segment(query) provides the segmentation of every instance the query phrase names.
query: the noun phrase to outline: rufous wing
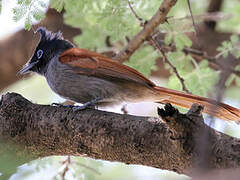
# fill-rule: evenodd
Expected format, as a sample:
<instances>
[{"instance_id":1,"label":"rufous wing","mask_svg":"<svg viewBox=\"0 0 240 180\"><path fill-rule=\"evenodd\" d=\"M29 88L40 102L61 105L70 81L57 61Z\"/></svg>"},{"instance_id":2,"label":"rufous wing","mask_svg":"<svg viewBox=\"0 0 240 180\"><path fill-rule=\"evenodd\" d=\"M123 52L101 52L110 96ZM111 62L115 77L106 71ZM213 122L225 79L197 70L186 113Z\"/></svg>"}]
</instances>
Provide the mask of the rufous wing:
<instances>
[{"instance_id":1,"label":"rufous wing","mask_svg":"<svg viewBox=\"0 0 240 180\"><path fill-rule=\"evenodd\" d=\"M178 106L185 108L190 108L193 103L198 103L205 106L204 111L208 114L228 121L231 120L238 122L240 121L240 109L235 108L225 104L217 102L208 98L201 97L194 95L161 87L157 87L154 83L149 80L140 73L133 69L129 67L119 63L98 53L90 51L85 49L75 48L71 48L63 53L59 58L60 62L68 65L72 67L77 72L75 73L84 74L90 76L94 76L107 79L110 78L117 80L125 80L142 84L150 87L154 90L155 102L167 103L171 103ZM166 97L165 99L162 97Z\"/></svg>"},{"instance_id":2,"label":"rufous wing","mask_svg":"<svg viewBox=\"0 0 240 180\"><path fill-rule=\"evenodd\" d=\"M60 62L71 66L75 69L76 73L85 74L85 75L108 78L113 78L123 80L131 81L152 87L156 85L140 73L133 69L116 61L106 57L98 53L84 49L78 48L71 48L63 53L59 58Z\"/></svg>"}]
</instances>

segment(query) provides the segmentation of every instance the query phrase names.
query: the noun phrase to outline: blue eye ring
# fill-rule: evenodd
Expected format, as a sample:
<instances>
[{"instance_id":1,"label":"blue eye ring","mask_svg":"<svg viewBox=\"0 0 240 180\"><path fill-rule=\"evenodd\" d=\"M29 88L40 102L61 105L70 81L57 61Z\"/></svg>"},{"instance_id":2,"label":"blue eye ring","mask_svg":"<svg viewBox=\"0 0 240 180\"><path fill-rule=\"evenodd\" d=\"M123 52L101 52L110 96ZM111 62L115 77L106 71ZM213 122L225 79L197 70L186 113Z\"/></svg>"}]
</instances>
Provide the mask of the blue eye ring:
<instances>
[{"instance_id":1,"label":"blue eye ring","mask_svg":"<svg viewBox=\"0 0 240 180\"><path fill-rule=\"evenodd\" d=\"M39 49L37 52L37 58L40 59L41 58L43 54L43 50Z\"/></svg>"}]
</instances>

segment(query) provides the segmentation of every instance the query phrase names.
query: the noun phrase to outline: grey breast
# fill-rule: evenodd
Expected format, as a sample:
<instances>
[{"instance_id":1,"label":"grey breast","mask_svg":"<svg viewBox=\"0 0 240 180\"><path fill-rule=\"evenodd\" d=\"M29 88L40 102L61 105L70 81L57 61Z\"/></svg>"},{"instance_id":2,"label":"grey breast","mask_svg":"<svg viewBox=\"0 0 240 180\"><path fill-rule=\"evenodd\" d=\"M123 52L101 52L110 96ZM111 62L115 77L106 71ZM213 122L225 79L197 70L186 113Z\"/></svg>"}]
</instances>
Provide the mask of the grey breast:
<instances>
[{"instance_id":1,"label":"grey breast","mask_svg":"<svg viewBox=\"0 0 240 180\"><path fill-rule=\"evenodd\" d=\"M54 58L49 64L46 74L46 78L48 83L52 90L64 98L80 103L84 103L100 97L102 102L122 101L122 96L117 93L121 87L117 85L109 80L106 80L92 76L89 76L81 74L71 67L58 61L58 58Z\"/></svg>"}]
</instances>

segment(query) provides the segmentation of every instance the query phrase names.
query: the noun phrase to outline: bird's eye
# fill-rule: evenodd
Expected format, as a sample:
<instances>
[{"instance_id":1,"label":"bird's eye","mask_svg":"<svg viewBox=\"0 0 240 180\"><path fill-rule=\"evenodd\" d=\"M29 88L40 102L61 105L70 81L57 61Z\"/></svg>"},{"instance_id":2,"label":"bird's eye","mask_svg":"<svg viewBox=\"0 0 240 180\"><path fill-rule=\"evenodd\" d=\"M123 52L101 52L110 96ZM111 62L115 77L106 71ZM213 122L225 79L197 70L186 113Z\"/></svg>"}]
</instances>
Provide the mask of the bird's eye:
<instances>
[{"instance_id":1,"label":"bird's eye","mask_svg":"<svg viewBox=\"0 0 240 180\"><path fill-rule=\"evenodd\" d=\"M37 58L40 59L41 58L43 54L43 50L39 49L37 52Z\"/></svg>"}]
</instances>

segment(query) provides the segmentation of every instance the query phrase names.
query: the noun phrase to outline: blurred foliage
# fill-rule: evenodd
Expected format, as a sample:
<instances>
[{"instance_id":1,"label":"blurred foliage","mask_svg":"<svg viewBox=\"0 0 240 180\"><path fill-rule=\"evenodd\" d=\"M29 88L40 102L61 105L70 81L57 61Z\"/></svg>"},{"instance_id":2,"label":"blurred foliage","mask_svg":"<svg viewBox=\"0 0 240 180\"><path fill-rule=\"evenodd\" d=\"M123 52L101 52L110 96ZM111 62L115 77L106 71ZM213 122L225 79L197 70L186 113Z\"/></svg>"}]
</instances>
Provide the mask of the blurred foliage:
<instances>
[{"instance_id":1,"label":"blurred foliage","mask_svg":"<svg viewBox=\"0 0 240 180\"><path fill-rule=\"evenodd\" d=\"M185 85L192 93L203 96L207 96L210 91L213 90L215 83L218 82L219 76L219 72L214 70L210 68L207 60L204 60L199 63L197 63L191 55L188 55L183 52L183 48L192 46L192 42L189 38L185 33L189 32L193 32L194 30L191 23L192 23L189 18L185 19L181 19L169 20L169 25L167 24L160 25L160 29L162 28L167 34L164 39L165 44L170 45L168 44L173 44L177 47L175 52L168 52L167 56L170 61L177 69L180 76L184 78ZM169 79L168 86L173 89L181 90L182 88L180 81L173 72L173 71L168 64L165 64L165 68L167 68L172 74ZM173 22L177 20L177 23Z\"/></svg>"},{"instance_id":2,"label":"blurred foliage","mask_svg":"<svg viewBox=\"0 0 240 180\"><path fill-rule=\"evenodd\" d=\"M31 28L31 26L34 21L38 21L42 20L45 16L45 12L44 11L47 7L47 5L45 1L43 0L18 0L17 2L17 6L13 9L14 17L13 17L16 22L20 20L20 19L24 19L25 21L25 29L30 30Z\"/></svg>"},{"instance_id":3,"label":"blurred foliage","mask_svg":"<svg viewBox=\"0 0 240 180\"><path fill-rule=\"evenodd\" d=\"M114 178L112 177L117 177L117 179L136 179L145 177L145 179L153 179L168 178L169 180L176 179L176 175L179 180L185 180L190 179L186 176L182 175L177 175L177 173L166 171L160 170L155 168L133 165L126 165L122 163L110 162L99 160L95 160L90 158L76 157L70 156L70 163L68 166L68 170L65 175L65 179L77 180L81 179L86 180L110 180ZM66 166L63 162L67 160L67 156L52 156L32 161L21 166L19 166L17 172L11 176L10 180L43 180L62 180L63 172Z\"/></svg>"},{"instance_id":4,"label":"blurred foliage","mask_svg":"<svg viewBox=\"0 0 240 180\"><path fill-rule=\"evenodd\" d=\"M214 89L214 85L217 81L218 83L219 76L219 72L212 69L208 66L208 61L206 60L201 61L198 65L192 57L181 52L172 52L174 53L169 53L169 59L172 63L172 64L176 66L179 62L178 68L179 66L178 71L180 75L180 76L184 78L184 82L186 86L192 93L197 94L201 96L207 96L208 92L209 92ZM179 80L176 76L175 74L172 74L169 79L168 86L174 89L180 89L182 88L181 84ZM166 67L169 68L168 64ZM171 69L168 70L172 71Z\"/></svg>"},{"instance_id":5,"label":"blurred foliage","mask_svg":"<svg viewBox=\"0 0 240 180\"><path fill-rule=\"evenodd\" d=\"M217 28L221 30L222 31L234 32L239 33L240 25L239 21L240 17L240 5L239 0L225 0L221 10L223 12L231 15L232 17L229 19L225 21L221 21L217 24Z\"/></svg>"},{"instance_id":6,"label":"blurred foliage","mask_svg":"<svg viewBox=\"0 0 240 180\"><path fill-rule=\"evenodd\" d=\"M138 71L142 73L146 76L149 77L151 73L152 70L156 70L157 68L155 64L156 63L156 59L158 56L158 55L157 51L153 51L153 48L149 46L145 46L140 49L140 50L133 54L133 55L128 62L124 63L125 64L133 68L138 70Z\"/></svg>"},{"instance_id":7,"label":"blurred foliage","mask_svg":"<svg viewBox=\"0 0 240 180\"><path fill-rule=\"evenodd\" d=\"M106 37L110 36L110 41L113 45L121 41L121 48L127 44L126 37L131 39L136 33L140 31L141 27L139 22L132 13L128 5L128 0L104 0L100 1L90 0L74 1L60 0L50 0L50 7L57 9L60 13L64 6L65 11L64 16L65 23L82 29L83 34L74 38L75 42L79 47L102 51L108 49L106 42ZM176 67L180 74L185 80L188 89L195 94L207 96L210 90L212 90L219 77L219 72L212 70L206 61L199 64L189 55L184 54L182 51L183 47L192 47L192 42L185 33L194 31L190 17L182 18L190 15L186 1L178 1L169 14L168 22L159 26L158 30L163 33L166 33L165 40L166 45L174 43L178 51L168 53L168 57ZM44 17L44 11L41 9L46 7L46 3L42 0L32 1L34 0L19 0L16 8L14 8L14 17L15 21L25 18L26 29L29 29L33 19L39 20ZM142 73L146 76L150 75L152 70L157 70L156 61L158 54L151 48L146 45L138 50L130 59L126 64L134 68ZM162 1L156 0L150 0L132 1L130 3L138 15L144 20L149 20L159 7ZM233 47L236 42L236 35L228 42L223 42L222 46L217 49L225 56L229 53L234 53L239 55L238 51L233 51ZM207 0L202 0L206 3L199 3L196 1L190 1L194 14L204 14L207 6ZM168 84L170 88L182 90L180 82L171 69L166 64L166 68L172 73ZM233 14L237 14L239 5L235 5ZM226 3L225 11L229 10L230 3ZM227 84L231 84L231 79L238 79L233 75ZM201 18L196 18L196 22L199 22Z\"/></svg>"},{"instance_id":8,"label":"blurred foliage","mask_svg":"<svg viewBox=\"0 0 240 180\"><path fill-rule=\"evenodd\" d=\"M105 40L106 36L110 36L110 40L114 42L117 41L121 41L126 44L125 39L126 36L131 37L137 33L141 28L138 21L132 14L132 13L128 7L128 0L117 1L119 0L104 0L100 1L90 0L84 0L82 1L75 1L75 3L70 3L69 1L65 1L65 6L66 12L64 15L65 21L66 23L75 27L80 27L83 31L82 35L75 40L76 44L84 48L89 48L93 49L96 48L105 49L106 47ZM159 7L155 5L161 3L156 0L151 0L151 2L148 0L143 0L141 1L131 1L133 7L135 7L140 16L145 19L149 19L157 9ZM89 41L90 38L94 41ZM91 38L94 36L95 38Z\"/></svg>"},{"instance_id":9,"label":"blurred foliage","mask_svg":"<svg viewBox=\"0 0 240 180\"><path fill-rule=\"evenodd\" d=\"M237 59L240 58L240 46L239 37L237 35L233 35L230 37L230 41L223 41L221 46L217 48L217 51L219 51L219 54L216 55L216 58L220 58L218 57L223 56L225 59L229 54L230 53L236 57Z\"/></svg>"},{"instance_id":10,"label":"blurred foliage","mask_svg":"<svg viewBox=\"0 0 240 180\"><path fill-rule=\"evenodd\" d=\"M218 49L216 50L220 52L216 55L216 57L220 57L223 56L225 58L230 54L234 56L237 60L238 59L240 58L240 40L238 36L234 34L230 37L230 40L228 41L223 41L220 47L216 48ZM240 77L235 74L231 74L230 76L225 83L225 86L228 87L234 83L238 87L240 87ZM236 71L240 71L240 65L237 65L235 68Z\"/></svg>"},{"instance_id":11,"label":"blurred foliage","mask_svg":"<svg viewBox=\"0 0 240 180\"><path fill-rule=\"evenodd\" d=\"M80 27L84 33L80 36L75 37L74 41L80 47L100 51L107 50L106 37L109 36L112 45L120 44L120 48L124 47L127 43L126 39L131 39L135 34L141 30L140 23L133 15L128 5L127 0L103 0L99 1L91 0L50 0L50 6L60 12L64 7L65 11L64 16L65 23L75 27ZM190 17L185 18L189 13L187 1L178 1L169 14L168 22L159 26L158 31L166 34L164 41L167 44L176 44L176 52L169 52L167 55L172 64L176 67L180 75L184 78L187 88L195 94L206 96L214 87L219 78L219 72L210 68L207 59L198 63L190 56L182 52L183 47L192 47L192 42L185 33L194 31ZM170 174L174 174L172 179L176 179L176 174L167 172L163 178L163 171L152 168L144 168L137 166L128 166L118 163L111 163L78 157L71 157L72 162L66 176L69 179L102 179L107 180L116 177L119 179L141 179L135 175L139 173L146 179L170 178ZM21 179L61 179L64 167L62 163L67 157L50 157L36 160L18 167L17 171L11 178L12 180ZM59 101L53 94L49 95L50 90L42 78L34 76L30 79L19 82L5 91L17 89L26 97L33 100L34 102L47 103ZM13 10L15 21L25 19L25 29L30 29L33 22L42 20L45 16L45 10L48 5L45 0L18 0L17 5ZM130 59L126 64L136 69L147 76L150 76L151 71L157 69L156 65L156 58L161 55L147 44L144 44ZM236 32L240 30L240 3L235 0L225 1L223 7L223 12L230 13L233 17L225 21L219 21L217 26L218 30ZM139 16L145 20L149 20L159 7L163 0L145 0L137 1L131 0L131 5ZM11 175L22 161L17 162L11 150L8 153L0 151L0 172L4 175ZM234 34L229 41L225 41L218 49L219 53L217 56L226 56L231 53L238 59L240 55L239 46L239 38ZM208 4L208 0L196 1L191 0L191 5L194 14L204 14ZM181 84L169 66L164 65L171 73L168 84L170 88L181 90ZM232 74L226 82L228 88L233 82L240 88L240 78ZM239 89L230 90L228 95L235 99L239 98ZM37 90L41 89L41 93L32 90L34 86ZM90 169L92 168L101 173L101 175ZM201 18L195 18L196 22L200 22ZM231 133L230 128L226 128L226 132ZM188 179L177 175L178 179ZM234 69L240 70L240 65ZM149 171L147 175L142 173ZM1 0L0 1L0 12L1 10ZM35 82L29 84L29 81ZM237 131L234 131L235 136Z\"/></svg>"},{"instance_id":12,"label":"blurred foliage","mask_svg":"<svg viewBox=\"0 0 240 180\"><path fill-rule=\"evenodd\" d=\"M14 172L16 172L17 167L24 163L25 162L30 160L31 159L31 155L30 157L27 152L24 151L24 148L12 143L6 142L5 140L1 139L0 140L0 178L1 180L4 179L4 180L9 178ZM2 177L1 175L2 173Z\"/></svg>"},{"instance_id":13,"label":"blurred foliage","mask_svg":"<svg viewBox=\"0 0 240 180\"><path fill-rule=\"evenodd\" d=\"M101 161L97 161L90 158L72 157L70 157L70 163L67 165L64 163L67 159L69 157L65 156L51 156L53 157L48 157L32 161L23 165L19 167L16 173L12 175L10 179L13 180L25 179L24 180L30 179L28 180L33 179L38 180L36 179L53 180L61 180L63 175L63 173L66 167L67 166L68 168L64 177L67 179L74 179L78 180L79 179L92 180L96 179L95 177L100 175L100 169L98 168L102 167L103 163Z\"/></svg>"}]
</instances>

